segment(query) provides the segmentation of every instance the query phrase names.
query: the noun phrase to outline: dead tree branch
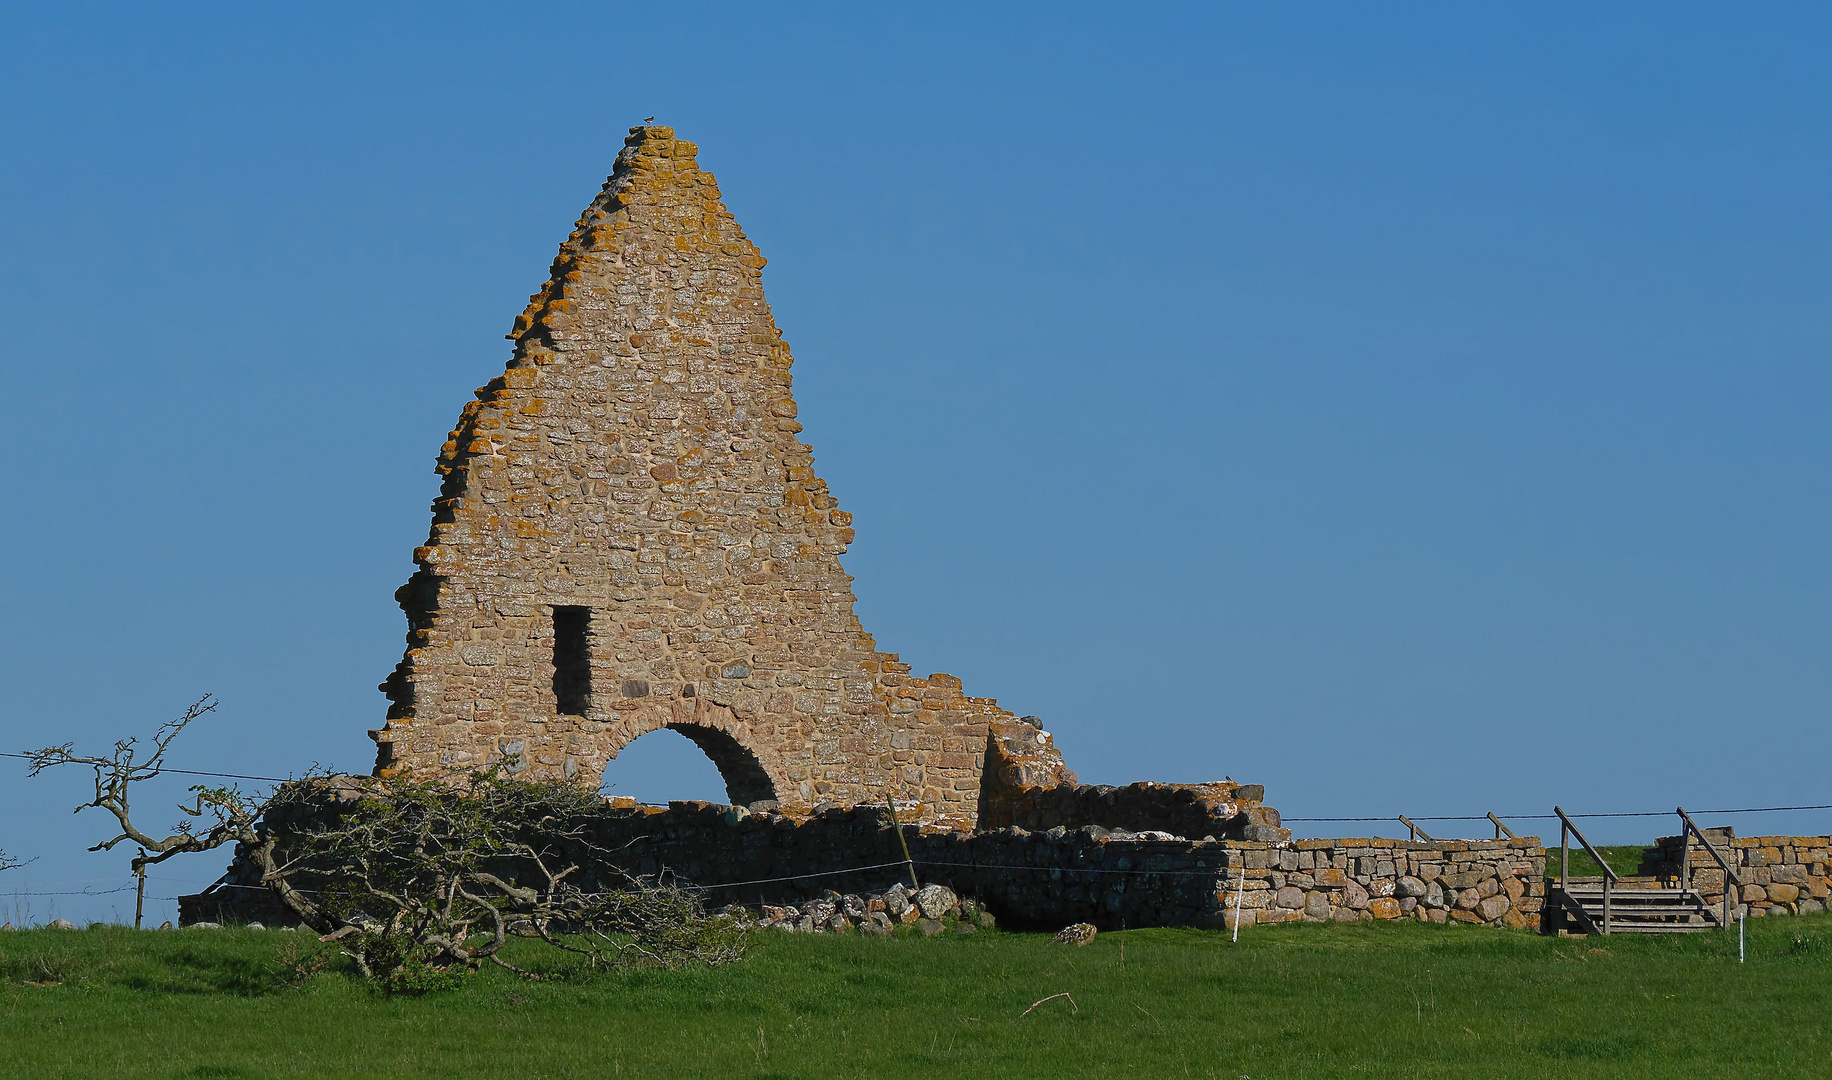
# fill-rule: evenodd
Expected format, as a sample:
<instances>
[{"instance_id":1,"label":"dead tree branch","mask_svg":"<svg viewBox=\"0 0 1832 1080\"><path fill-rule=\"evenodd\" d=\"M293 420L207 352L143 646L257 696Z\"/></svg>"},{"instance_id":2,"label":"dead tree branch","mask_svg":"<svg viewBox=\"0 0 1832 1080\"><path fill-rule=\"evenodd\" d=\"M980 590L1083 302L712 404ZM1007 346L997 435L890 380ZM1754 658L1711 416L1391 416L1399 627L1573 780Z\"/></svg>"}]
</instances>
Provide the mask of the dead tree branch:
<instances>
[{"instance_id":1,"label":"dead tree branch","mask_svg":"<svg viewBox=\"0 0 1832 1080\"><path fill-rule=\"evenodd\" d=\"M533 977L500 955L511 938L530 938L587 959L590 969L641 963L669 967L692 963L720 964L742 957L749 932L732 919L706 916L689 890L623 874L588 835L597 794L572 783L512 781L499 768L458 779L375 779L308 775L257 799L235 787L194 786L182 821L162 838L137 827L130 809L132 785L159 775L169 746L188 724L216 707L207 696L157 731L148 754L133 738L117 742L111 755L78 755L68 743L28 753L33 776L54 766L77 765L94 770L95 796L77 809L102 808L114 815L119 832L90 850L108 850L127 840L145 850L132 861L135 872L180 853L207 851L230 843L286 907L329 942L337 942L359 973L393 991L430 989L487 962ZM618 879L583 885L587 864Z\"/></svg>"}]
</instances>

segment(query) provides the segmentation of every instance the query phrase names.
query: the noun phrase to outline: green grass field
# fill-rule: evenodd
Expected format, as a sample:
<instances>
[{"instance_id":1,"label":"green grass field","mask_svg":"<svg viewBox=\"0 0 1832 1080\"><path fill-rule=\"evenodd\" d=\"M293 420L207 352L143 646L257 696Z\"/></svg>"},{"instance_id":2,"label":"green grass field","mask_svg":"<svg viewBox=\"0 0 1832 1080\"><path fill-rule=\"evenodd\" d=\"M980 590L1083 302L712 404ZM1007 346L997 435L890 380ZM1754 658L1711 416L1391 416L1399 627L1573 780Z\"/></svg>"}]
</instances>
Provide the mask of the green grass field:
<instances>
[{"instance_id":1,"label":"green grass field","mask_svg":"<svg viewBox=\"0 0 1832 1080\"><path fill-rule=\"evenodd\" d=\"M1635 845L1631 846L1603 846L1598 849L1607 861L1611 869L1621 876L1633 876L1639 874L1643 853L1652 849L1645 846ZM1573 843L1570 854L1570 871L1573 878L1600 876L1602 871L1597 862L1581 847ZM1560 868L1560 851L1554 846L1547 851L1546 876L1556 881Z\"/></svg>"},{"instance_id":2,"label":"green grass field","mask_svg":"<svg viewBox=\"0 0 1832 1080\"><path fill-rule=\"evenodd\" d=\"M1223 933L1160 929L1104 934L1088 947L1053 945L1043 936L986 932L929 939L763 934L747 962L719 970L647 971L529 983L489 970L457 989L418 998L386 997L330 968L299 984L281 957L283 942L312 942L307 934L253 931L40 930L0 934L0 1069L8 1076L53 1077L1025 1077L1187 1076L1261 1080L1302 1077L1566 1077L1831 1075L1832 915L1750 922L1748 963L1737 964L1735 934L1573 940L1462 926L1299 924L1251 929L1233 946Z\"/></svg>"}]
</instances>

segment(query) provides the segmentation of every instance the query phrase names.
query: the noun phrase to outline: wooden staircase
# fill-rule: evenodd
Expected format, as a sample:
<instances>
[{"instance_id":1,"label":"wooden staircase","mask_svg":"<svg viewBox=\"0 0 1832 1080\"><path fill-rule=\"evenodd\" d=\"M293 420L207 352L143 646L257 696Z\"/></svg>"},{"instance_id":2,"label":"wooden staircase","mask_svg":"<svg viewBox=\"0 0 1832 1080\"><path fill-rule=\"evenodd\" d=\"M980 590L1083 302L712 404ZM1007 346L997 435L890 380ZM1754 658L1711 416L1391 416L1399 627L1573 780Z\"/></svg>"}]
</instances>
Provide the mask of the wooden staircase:
<instances>
[{"instance_id":1,"label":"wooden staircase","mask_svg":"<svg viewBox=\"0 0 1832 1080\"><path fill-rule=\"evenodd\" d=\"M1706 837L1682 808L1677 809L1685 839L1677 879L1618 876L1561 808L1553 808L1561 821L1560 870L1558 881L1548 883L1547 905L1550 916L1545 929L1555 932L1609 935L1613 933L1681 933L1727 928L1736 912L1734 899L1742 880L1731 862ZM1719 905L1708 905L1703 894L1691 888L1690 854L1694 838L1721 868L1726 880ZM1574 836L1605 872L1599 877L1572 877L1569 872L1569 841Z\"/></svg>"},{"instance_id":2,"label":"wooden staircase","mask_svg":"<svg viewBox=\"0 0 1832 1080\"><path fill-rule=\"evenodd\" d=\"M1708 903L1698 891L1653 877L1621 877L1610 883L1608 899L1608 927L1605 931L1605 877L1578 878L1549 884L1548 906L1557 910L1550 930L1572 933L1591 934L1614 933L1683 933L1722 928L1721 909Z\"/></svg>"}]
</instances>

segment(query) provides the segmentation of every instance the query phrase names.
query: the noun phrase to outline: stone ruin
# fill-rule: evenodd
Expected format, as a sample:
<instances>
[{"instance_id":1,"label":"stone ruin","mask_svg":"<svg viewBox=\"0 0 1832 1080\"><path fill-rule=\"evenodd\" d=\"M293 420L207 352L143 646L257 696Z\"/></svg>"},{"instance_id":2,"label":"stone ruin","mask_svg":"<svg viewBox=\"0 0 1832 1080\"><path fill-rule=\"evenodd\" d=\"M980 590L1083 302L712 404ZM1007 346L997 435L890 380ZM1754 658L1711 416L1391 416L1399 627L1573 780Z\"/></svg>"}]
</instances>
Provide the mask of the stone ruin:
<instances>
[{"instance_id":1,"label":"stone ruin","mask_svg":"<svg viewBox=\"0 0 1832 1080\"><path fill-rule=\"evenodd\" d=\"M931 934L1000 922L1022 927L1222 926L1329 920L1558 928L1546 885L1547 852L1537 837L1475 840L1293 839L1256 784L1081 786L1036 718L1016 716L943 673L920 678L862 628L840 557L854 538L850 519L815 473L791 391L791 357L762 295L762 255L741 231L689 144L665 127L633 127L613 173L560 249L547 283L515 322L507 370L477 391L438 457L443 484L415 574L396 594L410 622L405 656L381 688L392 702L377 741L376 775L462 773L499 764L516 776L592 783L630 741L665 726L690 738L720 769L731 805L679 801L664 808L609 798L575 825L590 842L567 854L601 885L631 874L667 874L777 930L886 932L906 921ZM1740 903L1751 916L1804 915L1832 904L1832 837L1736 837L1713 830L1741 867ZM243 853L205 893L180 898L181 923L292 921ZM1726 876L1680 837L1661 840L1642 873L1670 879L1689 852L1691 881L1714 905L1724 899ZM330 816L366 782L344 777L301 803Z\"/></svg>"},{"instance_id":2,"label":"stone ruin","mask_svg":"<svg viewBox=\"0 0 1832 1080\"><path fill-rule=\"evenodd\" d=\"M596 782L606 764L634 739L665 726L693 740L719 768L734 806L791 813L894 802L907 820L956 830L1095 826L1260 841L1289 838L1256 785L1082 787L1034 717L1017 717L945 673L919 677L863 629L840 557L855 537L851 519L815 472L791 389L791 356L762 293L762 257L723 203L716 180L696 164L696 147L662 126L633 127L610 177L561 247L548 281L514 323L508 368L476 392L438 456L443 483L416 572L396 595L410 622L405 656L381 688L392 702L377 741L377 775L463 771L500 764L519 776Z\"/></svg>"}]
</instances>

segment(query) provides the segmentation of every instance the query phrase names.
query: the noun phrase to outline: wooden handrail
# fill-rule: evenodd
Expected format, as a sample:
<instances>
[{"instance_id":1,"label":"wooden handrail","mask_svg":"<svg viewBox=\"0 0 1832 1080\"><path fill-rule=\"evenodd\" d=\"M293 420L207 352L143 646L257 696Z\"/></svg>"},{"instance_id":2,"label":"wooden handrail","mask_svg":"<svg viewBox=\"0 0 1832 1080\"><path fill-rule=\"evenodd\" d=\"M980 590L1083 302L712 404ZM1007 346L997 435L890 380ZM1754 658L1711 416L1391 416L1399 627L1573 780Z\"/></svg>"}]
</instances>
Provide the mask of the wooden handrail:
<instances>
[{"instance_id":1,"label":"wooden handrail","mask_svg":"<svg viewBox=\"0 0 1832 1080\"><path fill-rule=\"evenodd\" d=\"M1496 831L1496 839L1502 838L1503 834L1509 839L1518 839L1517 834L1492 812L1488 812L1486 816L1494 824Z\"/></svg>"},{"instance_id":2,"label":"wooden handrail","mask_svg":"<svg viewBox=\"0 0 1832 1080\"><path fill-rule=\"evenodd\" d=\"M1569 836L1574 835L1600 866L1604 874L1602 893L1602 913L1601 933L1606 936L1611 934L1611 898L1612 886L1618 878L1601 854L1588 841L1560 807L1555 805L1555 812L1561 821L1561 870L1559 884L1560 890L1568 894L1569 880Z\"/></svg>"},{"instance_id":3,"label":"wooden handrail","mask_svg":"<svg viewBox=\"0 0 1832 1080\"><path fill-rule=\"evenodd\" d=\"M1675 809L1683 824L1682 841L1681 881L1683 888L1689 884L1689 861L1690 837L1695 836L1725 873L1720 922L1723 929L1728 929L1733 911L1737 911L1741 902L1740 894L1741 878L1731 864L1705 836L1682 806Z\"/></svg>"},{"instance_id":4,"label":"wooden handrail","mask_svg":"<svg viewBox=\"0 0 1832 1080\"><path fill-rule=\"evenodd\" d=\"M1602 855L1588 841L1577 827L1570 820L1562 809L1555 806L1555 812L1569 832L1578 839L1584 848L1602 868L1608 880L1613 883L1619 880L1619 876L1610 868Z\"/></svg>"},{"instance_id":5,"label":"wooden handrail","mask_svg":"<svg viewBox=\"0 0 1832 1080\"><path fill-rule=\"evenodd\" d=\"M1428 843L1435 843L1435 840L1404 815L1400 815L1397 820L1408 828L1414 841L1422 841Z\"/></svg>"},{"instance_id":6,"label":"wooden handrail","mask_svg":"<svg viewBox=\"0 0 1832 1080\"><path fill-rule=\"evenodd\" d=\"M1701 830L1682 807L1675 810L1682 819L1685 828L1697 837L1699 841L1718 864L1726 872L1728 880L1734 880L1737 884L1742 885L1740 876L1730 863L1705 836Z\"/></svg>"}]
</instances>

